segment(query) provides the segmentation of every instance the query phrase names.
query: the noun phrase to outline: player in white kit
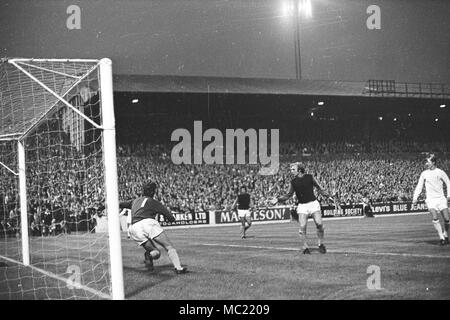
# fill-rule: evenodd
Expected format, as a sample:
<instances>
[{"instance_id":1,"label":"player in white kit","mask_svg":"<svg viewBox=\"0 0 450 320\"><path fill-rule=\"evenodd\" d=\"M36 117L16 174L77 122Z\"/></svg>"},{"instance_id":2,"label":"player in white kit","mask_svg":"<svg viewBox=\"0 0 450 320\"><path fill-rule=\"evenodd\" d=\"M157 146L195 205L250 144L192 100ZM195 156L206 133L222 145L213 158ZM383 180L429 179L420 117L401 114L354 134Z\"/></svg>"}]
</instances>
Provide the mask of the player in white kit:
<instances>
[{"instance_id":1,"label":"player in white kit","mask_svg":"<svg viewBox=\"0 0 450 320\"><path fill-rule=\"evenodd\" d=\"M127 238L130 239L131 237L130 232L130 228L132 220L131 210L129 209L123 209L120 213L119 217L120 216L126 215L127 216L126 220L127 228Z\"/></svg>"},{"instance_id":2,"label":"player in white kit","mask_svg":"<svg viewBox=\"0 0 450 320\"><path fill-rule=\"evenodd\" d=\"M415 206L418 198L422 191L424 183L425 185L426 195L426 199L425 201L429 211L432 215L434 228L437 230L440 240L440 245L449 244L448 231L449 233L449 217L448 200L450 200L450 180L446 173L442 170L436 167L436 158L434 154L430 154L426 159L426 165L427 169L420 175L419 181L413 195L413 206ZM444 230L443 230L439 220L438 212L440 212L444 220ZM443 186L444 182L446 184L447 192L447 197L445 196Z\"/></svg>"}]
</instances>

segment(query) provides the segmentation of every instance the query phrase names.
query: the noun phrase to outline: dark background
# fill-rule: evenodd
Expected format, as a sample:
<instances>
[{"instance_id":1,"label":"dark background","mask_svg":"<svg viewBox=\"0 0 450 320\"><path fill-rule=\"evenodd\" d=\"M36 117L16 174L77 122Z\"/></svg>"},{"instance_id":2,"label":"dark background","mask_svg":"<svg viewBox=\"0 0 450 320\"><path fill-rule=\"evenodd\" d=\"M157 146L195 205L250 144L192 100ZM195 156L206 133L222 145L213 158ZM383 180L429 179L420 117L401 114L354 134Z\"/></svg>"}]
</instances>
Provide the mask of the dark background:
<instances>
[{"instance_id":1,"label":"dark background","mask_svg":"<svg viewBox=\"0 0 450 320\"><path fill-rule=\"evenodd\" d=\"M107 57L113 60L115 74L195 75L208 76L275 78L295 78L294 41L294 25L292 17L283 15L284 0L92 0L80 1L42 0L0 0L0 56L46 58L98 58ZM300 31L303 79L312 79L363 81L370 79L389 79L408 82L449 82L450 17L450 2L445 0L379 0L375 2L367 0L312 0L312 18L301 18ZM67 7L74 4L81 8L81 30L70 30L66 27ZM367 6L377 4L381 10L381 30L367 30Z\"/></svg>"}]
</instances>

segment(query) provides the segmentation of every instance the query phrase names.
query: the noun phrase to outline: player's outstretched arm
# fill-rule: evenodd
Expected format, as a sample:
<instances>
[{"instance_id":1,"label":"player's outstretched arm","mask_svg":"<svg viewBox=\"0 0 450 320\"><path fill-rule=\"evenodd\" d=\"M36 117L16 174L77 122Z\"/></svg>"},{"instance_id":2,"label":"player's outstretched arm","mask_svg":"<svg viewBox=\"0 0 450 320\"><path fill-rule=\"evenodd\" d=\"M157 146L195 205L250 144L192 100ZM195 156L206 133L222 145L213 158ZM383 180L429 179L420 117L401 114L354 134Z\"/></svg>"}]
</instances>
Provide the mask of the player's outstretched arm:
<instances>
[{"instance_id":1,"label":"player's outstretched arm","mask_svg":"<svg viewBox=\"0 0 450 320\"><path fill-rule=\"evenodd\" d=\"M279 202L284 202L291 198L294 194L294 189L292 184L291 182L290 187L288 193L279 197L275 199L274 198L274 203L271 204L275 204Z\"/></svg>"},{"instance_id":2,"label":"player's outstretched arm","mask_svg":"<svg viewBox=\"0 0 450 320\"><path fill-rule=\"evenodd\" d=\"M235 208L237 204L238 199L236 198L232 205L230 209L230 211L233 211Z\"/></svg>"},{"instance_id":3,"label":"player's outstretched arm","mask_svg":"<svg viewBox=\"0 0 450 320\"><path fill-rule=\"evenodd\" d=\"M326 197L335 202L336 202L336 199L326 192L322 187L313 176L313 184L317 189L319 193L325 197Z\"/></svg>"}]
</instances>

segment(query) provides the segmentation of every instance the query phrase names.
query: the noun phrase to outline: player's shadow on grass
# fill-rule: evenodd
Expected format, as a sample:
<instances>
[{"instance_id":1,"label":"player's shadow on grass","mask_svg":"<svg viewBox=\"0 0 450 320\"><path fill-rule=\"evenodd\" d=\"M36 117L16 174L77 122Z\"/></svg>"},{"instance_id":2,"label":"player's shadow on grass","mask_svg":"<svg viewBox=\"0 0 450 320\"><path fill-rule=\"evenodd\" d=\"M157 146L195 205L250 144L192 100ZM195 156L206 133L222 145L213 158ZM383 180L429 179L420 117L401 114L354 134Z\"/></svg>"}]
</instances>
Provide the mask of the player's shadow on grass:
<instances>
[{"instance_id":1,"label":"player's shadow on grass","mask_svg":"<svg viewBox=\"0 0 450 320\"><path fill-rule=\"evenodd\" d=\"M440 245L440 241L438 240L428 240L423 242L425 243L438 246Z\"/></svg>"},{"instance_id":2,"label":"player's shadow on grass","mask_svg":"<svg viewBox=\"0 0 450 320\"><path fill-rule=\"evenodd\" d=\"M142 263L142 267L135 267L123 266L123 269L126 270L133 271L139 273L151 275L166 274L170 271L175 276L174 268L172 264L156 265L154 267L153 271L150 271L146 268L144 263Z\"/></svg>"},{"instance_id":3,"label":"player's shadow on grass","mask_svg":"<svg viewBox=\"0 0 450 320\"><path fill-rule=\"evenodd\" d=\"M164 282L172 279L179 276L174 271L173 265L171 264L160 265L154 266L154 270L152 271L147 270L147 269L143 263L141 267L133 267L123 266L124 271L130 271L141 274L138 276L146 276L148 280L152 280L151 283L146 282L141 286L136 288L132 291L125 293L125 298L131 298L155 286ZM192 274L192 271L188 272Z\"/></svg>"},{"instance_id":4,"label":"player's shadow on grass","mask_svg":"<svg viewBox=\"0 0 450 320\"><path fill-rule=\"evenodd\" d=\"M309 247L309 251L312 253L320 253L319 248L315 247ZM303 251L303 249L299 248L299 252L302 253Z\"/></svg>"}]
</instances>

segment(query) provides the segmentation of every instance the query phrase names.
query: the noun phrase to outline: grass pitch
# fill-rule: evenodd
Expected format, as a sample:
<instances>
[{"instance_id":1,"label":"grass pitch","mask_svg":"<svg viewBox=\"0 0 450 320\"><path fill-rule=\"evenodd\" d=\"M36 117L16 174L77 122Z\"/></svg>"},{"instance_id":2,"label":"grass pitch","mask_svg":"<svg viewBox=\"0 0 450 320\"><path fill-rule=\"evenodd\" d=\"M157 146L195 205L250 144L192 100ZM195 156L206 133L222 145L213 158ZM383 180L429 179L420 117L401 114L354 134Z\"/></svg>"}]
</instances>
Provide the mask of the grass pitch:
<instances>
[{"instance_id":1,"label":"grass pitch","mask_svg":"<svg viewBox=\"0 0 450 320\"><path fill-rule=\"evenodd\" d=\"M313 221L308 222L309 243L312 249L312 255L301 254L297 223L255 224L248 230L248 239L240 239L239 226L173 230L167 231L179 254L183 264L187 266L191 273L175 276L172 271L172 266L166 254L155 262L155 271L148 274L142 263L144 251L129 240L123 241L126 298L131 299L208 299L219 300L236 299L240 300L253 299L288 300L311 299L450 299L450 246L440 247L428 214L391 217L383 217L324 221L325 231L325 243L329 252L320 254L316 247L316 230ZM377 290L368 289L367 282L373 271L368 273L368 266L379 266L381 288Z\"/></svg>"},{"instance_id":2,"label":"grass pitch","mask_svg":"<svg viewBox=\"0 0 450 320\"><path fill-rule=\"evenodd\" d=\"M255 224L248 230L248 239L241 239L238 225L230 226L166 230L178 252L183 265L187 266L190 272L183 275L176 275L166 253L162 250L161 258L155 262L155 272L148 272L143 263L143 249L127 238L124 232L122 242L125 291L126 299L173 300L265 300L358 299L450 299L450 245L441 247L428 214L398 216L378 216L373 219L366 218L331 220L324 220L326 254L319 253L316 246L316 230L312 220L308 224L308 234L312 255L301 254L297 223ZM109 270L107 264L108 256L107 237L98 234L89 236L71 235L58 238L31 239L37 251L32 257L32 264L56 274L58 278L46 276L34 270L0 258L0 299L88 299L103 298L89 291L68 287L64 280L68 277L67 266L81 261L83 284L102 293L108 293ZM10 258L15 256L20 260L18 247L14 247L14 240L0 242L0 254ZM380 289L369 289L367 283L372 274L367 272L370 265L380 269Z\"/></svg>"}]
</instances>

